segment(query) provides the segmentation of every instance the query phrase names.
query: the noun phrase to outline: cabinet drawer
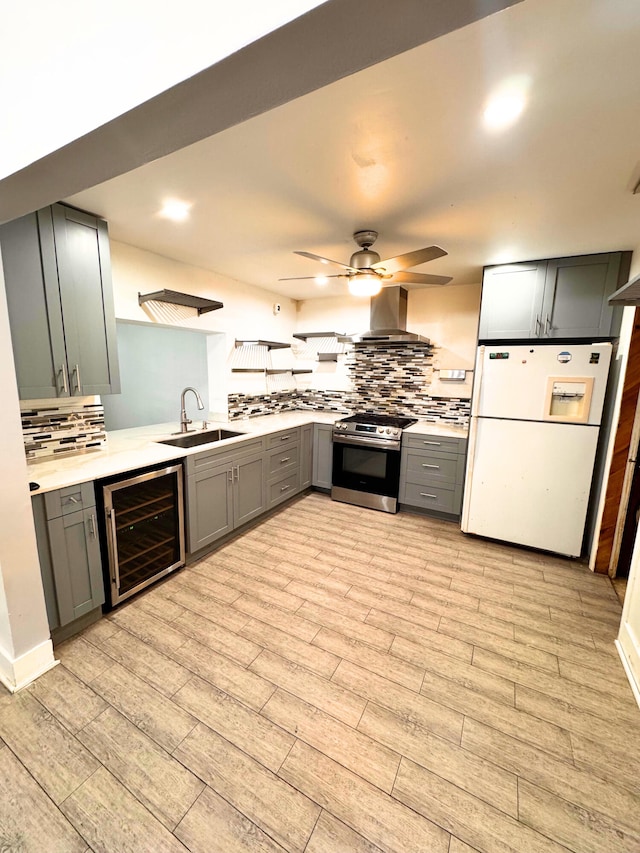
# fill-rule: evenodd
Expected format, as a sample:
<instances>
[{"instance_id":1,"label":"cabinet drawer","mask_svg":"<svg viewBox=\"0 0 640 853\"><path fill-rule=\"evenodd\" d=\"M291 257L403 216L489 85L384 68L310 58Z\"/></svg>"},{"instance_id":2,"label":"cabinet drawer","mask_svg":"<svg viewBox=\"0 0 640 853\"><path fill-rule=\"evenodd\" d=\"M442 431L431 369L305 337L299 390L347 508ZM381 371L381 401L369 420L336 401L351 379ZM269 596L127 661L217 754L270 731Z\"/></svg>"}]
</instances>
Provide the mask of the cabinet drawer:
<instances>
[{"instance_id":1,"label":"cabinet drawer","mask_svg":"<svg viewBox=\"0 0 640 853\"><path fill-rule=\"evenodd\" d=\"M44 495L47 518L51 519L60 517L77 511L95 506L95 491L93 482L87 482L63 488Z\"/></svg>"},{"instance_id":2,"label":"cabinet drawer","mask_svg":"<svg viewBox=\"0 0 640 853\"><path fill-rule=\"evenodd\" d=\"M268 507L271 507L291 496L295 494L299 491L299 470L294 471L286 477L271 483L267 485Z\"/></svg>"},{"instance_id":3,"label":"cabinet drawer","mask_svg":"<svg viewBox=\"0 0 640 853\"><path fill-rule=\"evenodd\" d=\"M230 466L237 459L253 453L262 452L264 446L262 437L237 442L231 446L216 448L192 455L186 457L187 474L191 474L217 467L228 462Z\"/></svg>"},{"instance_id":4,"label":"cabinet drawer","mask_svg":"<svg viewBox=\"0 0 640 853\"><path fill-rule=\"evenodd\" d=\"M464 454L466 449L466 439L462 438L442 437L434 435L416 434L405 434L403 437L403 445L408 448L427 450L437 452L445 452L457 454Z\"/></svg>"},{"instance_id":5,"label":"cabinet drawer","mask_svg":"<svg viewBox=\"0 0 640 853\"><path fill-rule=\"evenodd\" d=\"M299 442L300 432L300 428L295 428L283 431L270 435L266 435L267 449L273 449L277 447L282 447L293 442Z\"/></svg>"},{"instance_id":6,"label":"cabinet drawer","mask_svg":"<svg viewBox=\"0 0 640 853\"><path fill-rule=\"evenodd\" d=\"M427 483L442 484L447 483L453 485L460 480L461 472L461 463L462 457L452 454L431 454L418 451L407 451L406 456L406 462L405 475L407 480L418 484Z\"/></svg>"},{"instance_id":7,"label":"cabinet drawer","mask_svg":"<svg viewBox=\"0 0 640 853\"><path fill-rule=\"evenodd\" d=\"M401 503L409 505L456 515L460 514L461 500L461 487L452 488L444 486L428 486L411 483L406 483L400 498Z\"/></svg>"},{"instance_id":8,"label":"cabinet drawer","mask_svg":"<svg viewBox=\"0 0 640 853\"><path fill-rule=\"evenodd\" d=\"M300 445L297 443L292 443L286 442L280 447L267 453L267 476L270 477L286 472L291 472L299 467L300 461Z\"/></svg>"}]
</instances>

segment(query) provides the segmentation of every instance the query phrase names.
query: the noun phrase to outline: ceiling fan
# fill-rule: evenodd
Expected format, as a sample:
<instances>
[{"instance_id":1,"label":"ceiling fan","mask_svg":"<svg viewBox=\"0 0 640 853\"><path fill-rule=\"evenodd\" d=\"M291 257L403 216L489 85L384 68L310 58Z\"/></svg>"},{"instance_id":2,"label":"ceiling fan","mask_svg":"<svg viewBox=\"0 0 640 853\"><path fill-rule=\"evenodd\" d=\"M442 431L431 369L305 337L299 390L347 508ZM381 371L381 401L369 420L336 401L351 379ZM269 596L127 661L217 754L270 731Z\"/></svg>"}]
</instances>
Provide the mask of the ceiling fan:
<instances>
[{"instance_id":1,"label":"ceiling fan","mask_svg":"<svg viewBox=\"0 0 640 853\"><path fill-rule=\"evenodd\" d=\"M322 257L312 253L297 250L295 254L343 269L343 273L327 276L312 276L283 278L279 281L327 278L347 278L350 294L358 296L372 296L377 294L382 287L406 283L415 283L435 285L443 285L451 281L452 277L409 272L405 271L410 268L447 255L446 251L437 246L427 247L382 260L377 252L371 249L378 236L378 232L371 230L363 230L353 233L353 239L360 248L351 257L349 264L343 263Z\"/></svg>"}]
</instances>

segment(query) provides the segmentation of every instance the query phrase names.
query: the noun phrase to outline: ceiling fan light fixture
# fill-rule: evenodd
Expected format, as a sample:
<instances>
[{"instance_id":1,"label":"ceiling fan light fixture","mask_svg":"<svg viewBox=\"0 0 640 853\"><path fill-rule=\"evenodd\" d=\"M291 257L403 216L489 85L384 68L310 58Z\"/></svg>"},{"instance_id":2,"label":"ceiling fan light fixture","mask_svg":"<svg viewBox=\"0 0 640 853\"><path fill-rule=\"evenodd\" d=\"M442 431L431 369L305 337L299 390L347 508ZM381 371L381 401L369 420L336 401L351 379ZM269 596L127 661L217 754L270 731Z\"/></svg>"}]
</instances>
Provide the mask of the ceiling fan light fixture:
<instances>
[{"instance_id":1,"label":"ceiling fan light fixture","mask_svg":"<svg viewBox=\"0 0 640 853\"><path fill-rule=\"evenodd\" d=\"M328 277L323 275L317 275L319 276L315 276L314 280L317 285L321 286L325 286L329 281Z\"/></svg>"},{"instance_id":2,"label":"ceiling fan light fixture","mask_svg":"<svg viewBox=\"0 0 640 853\"><path fill-rule=\"evenodd\" d=\"M348 282L348 287L350 294L354 296L367 297L375 296L380 292L382 285L380 277L374 274L367 273L364 273L351 277Z\"/></svg>"}]
</instances>

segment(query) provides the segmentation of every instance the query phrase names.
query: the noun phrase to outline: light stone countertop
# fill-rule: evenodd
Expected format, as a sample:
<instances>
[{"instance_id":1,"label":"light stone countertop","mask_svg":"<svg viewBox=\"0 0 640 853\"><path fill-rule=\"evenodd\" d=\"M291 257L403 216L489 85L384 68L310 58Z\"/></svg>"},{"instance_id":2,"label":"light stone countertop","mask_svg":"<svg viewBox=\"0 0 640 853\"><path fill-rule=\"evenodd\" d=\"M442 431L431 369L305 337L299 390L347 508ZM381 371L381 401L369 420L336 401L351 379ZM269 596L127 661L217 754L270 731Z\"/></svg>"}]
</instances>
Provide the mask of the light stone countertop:
<instances>
[{"instance_id":1,"label":"light stone countertop","mask_svg":"<svg viewBox=\"0 0 640 853\"><path fill-rule=\"evenodd\" d=\"M136 469L175 461L197 453L219 447L232 448L248 435L259 436L286 429L316 423L331 424L344 415L334 412L308 410L229 421L209 421L209 429L231 429L244 435L190 448L183 448L157 443L159 439L170 437L179 431L179 422L173 422L107 432L106 448L81 454L57 457L28 463L27 468L29 480L39 484L39 489L31 493L34 495L85 482L115 475Z\"/></svg>"},{"instance_id":2,"label":"light stone countertop","mask_svg":"<svg viewBox=\"0 0 640 853\"><path fill-rule=\"evenodd\" d=\"M434 423L426 421L419 421L404 430L403 433L414 434L424 434L442 437L468 439L468 427L443 423Z\"/></svg>"},{"instance_id":3,"label":"light stone countertop","mask_svg":"<svg viewBox=\"0 0 640 853\"><path fill-rule=\"evenodd\" d=\"M315 423L332 424L344 415L329 411L298 411L227 421L209 421L209 429L225 428L240 432L241 436L201 445L191 448L183 448L157 443L159 439L167 438L179 432L179 422L173 422L107 432L107 446L97 451L27 463L29 480L39 484L39 489L33 492L34 495L93 480L108 477L140 468L172 462L200 452L220 447L231 448L249 435L260 436L286 429ZM462 427L419 421L405 432L452 437L467 438L467 429Z\"/></svg>"}]
</instances>

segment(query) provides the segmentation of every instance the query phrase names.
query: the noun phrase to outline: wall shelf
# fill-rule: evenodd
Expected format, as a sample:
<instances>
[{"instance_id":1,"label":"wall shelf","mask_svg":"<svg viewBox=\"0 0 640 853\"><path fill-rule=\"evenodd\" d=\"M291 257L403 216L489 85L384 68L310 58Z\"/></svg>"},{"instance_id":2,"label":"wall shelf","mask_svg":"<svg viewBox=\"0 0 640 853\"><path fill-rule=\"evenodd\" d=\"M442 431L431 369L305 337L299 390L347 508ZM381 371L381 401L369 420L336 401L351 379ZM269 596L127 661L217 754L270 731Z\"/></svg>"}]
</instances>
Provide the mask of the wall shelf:
<instances>
[{"instance_id":1,"label":"wall shelf","mask_svg":"<svg viewBox=\"0 0 640 853\"><path fill-rule=\"evenodd\" d=\"M337 362L339 353L335 352L328 353L326 352L319 352L317 361L322 362Z\"/></svg>"},{"instance_id":2,"label":"wall shelf","mask_svg":"<svg viewBox=\"0 0 640 853\"><path fill-rule=\"evenodd\" d=\"M319 332L301 333L297 333L293 334L293 337L300 340L307 340L310 338L321 338L339 337L340 335L344 335L344 333L330 331L328 332Z\"/></svg>"},{"instance_id":3,"label":"wall shelf","mask_svg":"<svg viewBox=\"0 0 640 853\"><path fill-rule=\"evenodd\" d=\"M269 375L282 374L300 374L313 373L313 370L309 369L282 369L260 368L232 368L230 372L243 373L257 373Z\"/></svg>"},{"instance_id":4,"label":"wall shelf","mask_svg":"<svg viewBox=\"0 0 640 853\"><path fill-rule=\"evenodd\" d=\"M261 340L240 340L236 339L235 344L236 349L246 346L263 346L270 350L273 349L278 349L291 347L290 343L277 342Z\"/></svg>"},{"instance_id":5,"label":"wall shelf","mask_svg":"<svg viewBox=\"0 0 640 853\"><path fill-rule=\"evenodd\" d=\"M223 308L223 303L218 301L165 289L160 291L144 294L138 293L138 303L141 305L149 301L162 302L193 308L197 310L198 315Z\"/></svg>"}]
</instances>

